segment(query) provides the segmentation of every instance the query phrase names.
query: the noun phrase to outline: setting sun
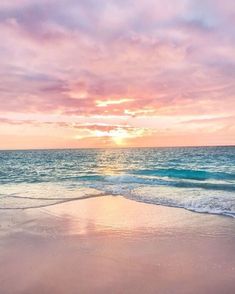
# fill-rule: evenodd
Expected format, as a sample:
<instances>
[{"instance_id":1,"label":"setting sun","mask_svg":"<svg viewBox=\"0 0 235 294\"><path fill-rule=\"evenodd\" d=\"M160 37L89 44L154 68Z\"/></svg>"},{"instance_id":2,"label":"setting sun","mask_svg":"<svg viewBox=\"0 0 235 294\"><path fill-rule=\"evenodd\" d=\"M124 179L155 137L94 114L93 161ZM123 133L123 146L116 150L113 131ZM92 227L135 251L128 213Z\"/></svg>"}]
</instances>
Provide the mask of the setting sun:
<instances>
[{"instance_id":1,"label":"setting sun","mask_svg":"<svg viewBox=\"0 0 235 294\"><path fill-rule=\"evenodd\" d=\"M129 136L128 131L121 129L117 129L119 130L116 130L112 132L111 133L111 137L114 142L118 145L125 145L125 138L126 140Z\"/></svg>"}]
</instances>

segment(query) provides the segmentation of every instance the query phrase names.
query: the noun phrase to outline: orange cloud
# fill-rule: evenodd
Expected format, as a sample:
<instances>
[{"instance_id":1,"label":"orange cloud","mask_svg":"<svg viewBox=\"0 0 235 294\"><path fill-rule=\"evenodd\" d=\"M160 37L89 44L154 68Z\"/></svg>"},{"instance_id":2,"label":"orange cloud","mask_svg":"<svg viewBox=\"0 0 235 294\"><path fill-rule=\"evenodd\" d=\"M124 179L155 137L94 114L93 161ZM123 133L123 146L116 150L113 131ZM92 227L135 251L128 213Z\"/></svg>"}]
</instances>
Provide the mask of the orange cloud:
<instances>
[{"instance_id":1,"label":"orange cloud","mask_svg":"<svg viewBox=\"0 0 235 294\"><path fill-rule=\"evenodd\" d=\"M116 1L111 0L89 1L60 0L60 5L55 1L14 0L0 2L0 33L1 37L0 76L0 137L6 139L0 141L0 148L14 148L31 146L76 147L115 146L118 140L130 146L212 144L235 144L234 126L235 106L235 54L235 40L233 31L235 7L230 0L213 0L197 1L193 0L181 1L140 0ZM40 137L41 141L32 138ZM221 117L228 117L222 121ZM33 142L29 144L31 136Z\"/></svg>"}]
</instances>

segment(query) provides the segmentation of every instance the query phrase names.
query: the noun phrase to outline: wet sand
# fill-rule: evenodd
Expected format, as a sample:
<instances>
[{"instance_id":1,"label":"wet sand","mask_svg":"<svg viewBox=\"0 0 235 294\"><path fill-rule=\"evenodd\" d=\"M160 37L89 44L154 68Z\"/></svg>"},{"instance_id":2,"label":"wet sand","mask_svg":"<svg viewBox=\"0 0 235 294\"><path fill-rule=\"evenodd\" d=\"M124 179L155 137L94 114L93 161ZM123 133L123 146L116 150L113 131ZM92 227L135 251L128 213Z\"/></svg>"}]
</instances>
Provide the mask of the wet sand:
<instances>
[{"instance_id":1,"label":"wet sand","mask_svg":"<svg viewBox=\"0 0 235 294\"><path fill-rule=\"evenodd\" d=\"M171 208L140 203L120 197L105 196L97 198L75 201L40 209L1 211L0 222L0 294L16 294L113 293L121 293L208 294L212 293L235 294L235 219L227 217L193 213L182 209Z\"/></svg>"}]
</instances>

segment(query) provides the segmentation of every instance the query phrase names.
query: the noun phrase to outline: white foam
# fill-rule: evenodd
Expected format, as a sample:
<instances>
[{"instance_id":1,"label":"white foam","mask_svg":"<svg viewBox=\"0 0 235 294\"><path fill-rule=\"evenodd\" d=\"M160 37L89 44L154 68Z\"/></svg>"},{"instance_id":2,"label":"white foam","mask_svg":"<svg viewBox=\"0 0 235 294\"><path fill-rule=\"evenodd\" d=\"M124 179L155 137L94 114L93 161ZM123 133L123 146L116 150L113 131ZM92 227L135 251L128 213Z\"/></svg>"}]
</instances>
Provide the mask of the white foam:
<instances>
[{"instance_id":1,"label":"white foam","mask_svg":"<svg viewBox=\"0 0 235 294\"><path fill-rule=\"evenodd\" d=\"M211 191L200 189L179 188L165 187L149 187L139 187L133 190L129 196L130 197L135 200L154 204L177 207L183 208L194 211L206 213L217 214L229 215L235 217L235 194L231 192Z\"/></svg>"}]
</instances>

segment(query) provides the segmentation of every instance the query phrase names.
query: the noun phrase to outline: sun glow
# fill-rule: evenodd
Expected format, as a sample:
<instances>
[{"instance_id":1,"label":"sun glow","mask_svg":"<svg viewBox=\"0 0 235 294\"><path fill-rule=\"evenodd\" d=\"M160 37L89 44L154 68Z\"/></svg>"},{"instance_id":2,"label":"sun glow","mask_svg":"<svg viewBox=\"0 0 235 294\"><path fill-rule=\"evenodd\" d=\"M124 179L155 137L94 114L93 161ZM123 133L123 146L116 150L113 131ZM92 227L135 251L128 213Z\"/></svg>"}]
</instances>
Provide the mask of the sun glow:
<instances>
[{"instance_id":1,"label":"sun glow","mask_svg":"<svg viewBox=\"0 0 235 294\"><path fill-rule=\"evenodd\" d=\"M118 145L124 145L125 143L125 138L126 140L129 136L128 131L121 129L117 129L119 130L116 130L112 132L111 133L111 137L114 142Z\"/></svg>"},{"instance_id":2,"label":"sun glow","mask_svg":"<svg viewBox=\"0 0 235 294\"><path fill-rule=\"evenodd\" d=\"M94 134L96 138L97 137L110 137L112 139L115 144L120 145L124 145L125 143L125 139L129 138L130 136L127 130L123 129L117 129L109 131L104 131L96 130Z\"/></svg>"},{"instance_id":3,"label":"sun glow","mask_svg":"<svg viewBox=\"0 0 235 294\"><path fill-rule=\"evenodd\" d=\"M121 125L112 125L99 124L95 125L81 125L79 129L77 126L77 133L74 137L74 139L80 140L89 139L96 140L98 145L101 142L105 142L110 145L127 146L130 144L130 140L140 137L144 137L143 136L151 133L150 131L145 128L135 128L131 126L127 125L119 126Z\"/></svg>"}]
</instances>

